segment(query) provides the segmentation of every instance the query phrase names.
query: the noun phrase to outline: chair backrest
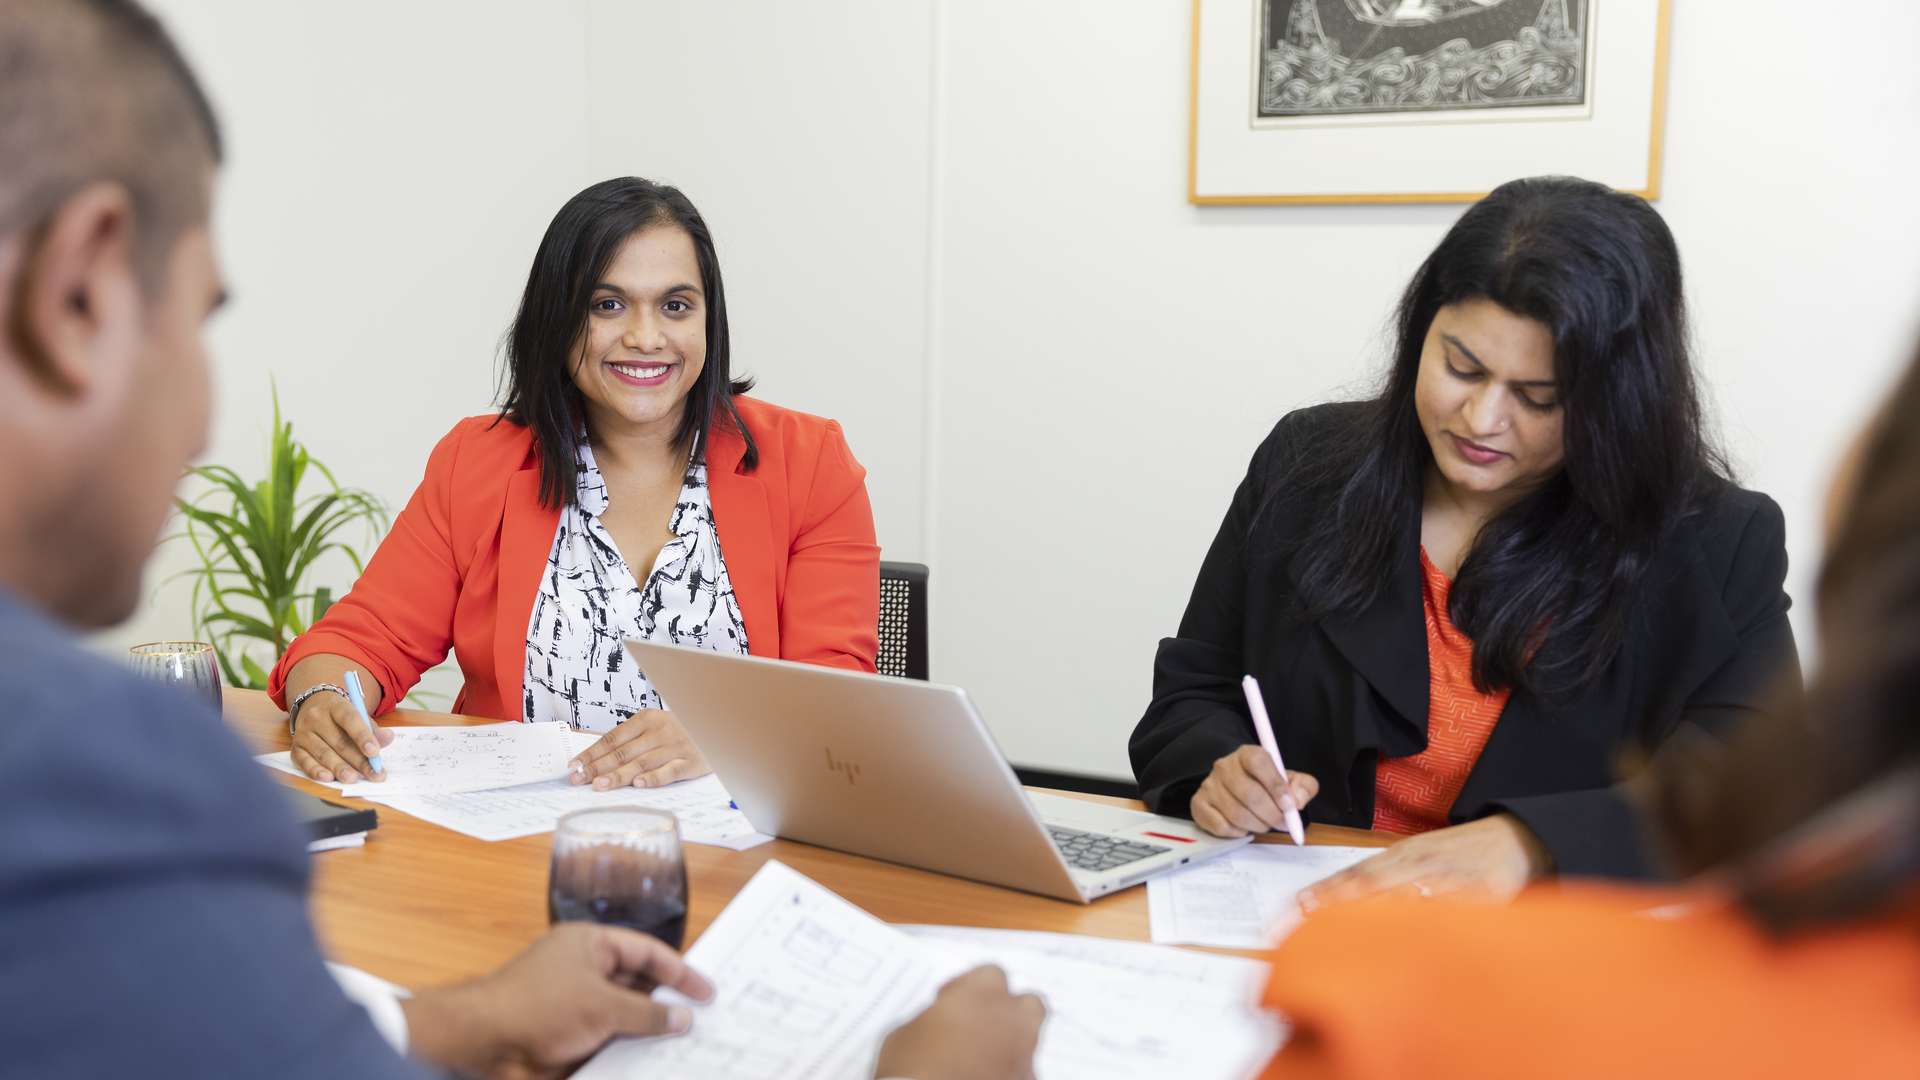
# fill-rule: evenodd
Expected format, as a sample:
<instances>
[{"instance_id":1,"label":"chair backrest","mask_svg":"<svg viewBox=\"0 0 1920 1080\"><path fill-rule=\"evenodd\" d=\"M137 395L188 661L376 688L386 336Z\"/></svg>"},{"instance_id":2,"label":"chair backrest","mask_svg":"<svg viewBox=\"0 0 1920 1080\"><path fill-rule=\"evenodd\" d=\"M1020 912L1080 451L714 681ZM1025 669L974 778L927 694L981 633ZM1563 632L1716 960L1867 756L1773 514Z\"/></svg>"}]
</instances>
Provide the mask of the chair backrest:
<instances>
[{"instance_id":1,"label":"chair backrest","mask_svg":"<svg viewBox=\"0 0 1920 1080\"><path fill-rule=\"evenodd\" d=\"M929 567L916 563L881 561L880 566L880 592L877 669L880 674L922 680L928 680L927 614Z\"/></svg>"},{"instance_id":2,"label":"chair backrest","mask_svg":"<svg viewBox=\"0 0 1920 1080\"><path fill-rule=\"evenodd\" d=\"M883 561L880 565L880 598L877 669L880 674L921 680L929 679L927 618L929 569L925 564ZM1013 765L1017 777L1024 785L1139 799L1139 790L1132 782L1120 779Z\"/></svg>"}]
</instances>

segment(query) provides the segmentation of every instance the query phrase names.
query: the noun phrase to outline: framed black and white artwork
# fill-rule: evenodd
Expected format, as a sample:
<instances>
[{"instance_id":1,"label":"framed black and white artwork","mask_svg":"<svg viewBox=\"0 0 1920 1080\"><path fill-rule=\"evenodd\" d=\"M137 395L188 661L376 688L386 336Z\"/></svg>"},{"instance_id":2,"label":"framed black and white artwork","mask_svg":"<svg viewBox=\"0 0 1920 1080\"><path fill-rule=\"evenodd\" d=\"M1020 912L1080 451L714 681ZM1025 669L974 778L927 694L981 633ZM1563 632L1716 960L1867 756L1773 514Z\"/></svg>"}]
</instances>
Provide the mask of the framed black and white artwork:
<instances>
[{"instance_id":1,"label":"framed black and white artwork","mask_svg":"<svg viewBox=\"0 0 1920 1080\"><path fill-rule=\"evenodd\" d=\"M1669 0L1193 0L1189 199L1196 204L1410 202L1466 202L1515 177L1548 173L1576 174L1652 198L1658 197Z\"/></svg>"}]
</instances>

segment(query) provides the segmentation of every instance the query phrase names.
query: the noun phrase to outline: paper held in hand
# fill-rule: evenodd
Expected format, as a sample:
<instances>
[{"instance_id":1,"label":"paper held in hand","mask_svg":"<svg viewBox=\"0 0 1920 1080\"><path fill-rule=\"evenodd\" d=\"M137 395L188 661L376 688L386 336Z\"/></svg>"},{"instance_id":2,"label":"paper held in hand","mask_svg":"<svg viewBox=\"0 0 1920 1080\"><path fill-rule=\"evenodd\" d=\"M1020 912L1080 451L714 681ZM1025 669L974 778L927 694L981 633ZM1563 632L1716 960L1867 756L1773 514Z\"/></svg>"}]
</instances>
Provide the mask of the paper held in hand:
<instances>
[{"instance_id":1,"label":"paper held in hand","mask_svg":"<svg viewBox=\"0 0 1920 1080\"><path fill-rule=\"evenodd\" d=\"M890 927L776 860L769 861L740 891L686 954L690 964L714 981L718 996L705 1006L662 992L694 1009L693 1026L684 1036L613 1042L575 1075L581 1079L703 1077L834 1080L869 1077L881 1042L892 1029L921 1012L947 980L985 962L1003 966L1015 992L1038 991L1049 1007L1035 1061L1040 1078L1243 1078L1254 1075L1280 1044L1281 1025L1254 1005L1266 968L1256 961L1099 938L950 927Z\"/></svg>"},{"instance_id":2,"label":"paper held in hand","mask_svg":"<svg viewBox=\"0 0 1920 1080\"><path fill-rule=\"evenodd\" d=\"M501 723L480 725L396 726L388 728L395 738L381 753L386 780L349 783L317 781L351 796L382 795L442 794L500 788L564 777L568 761L596 741L593 735L573 731L562 723ZM291 761L291 750L256 757L261 764L295 775L306 775Z\"/></svg>"},{"instance_id":3,"label":"paper held in hand","mask_svg":"<svg viewBox=\"0 0 1920 1080\"><path fill-rule=\"evenodd\" d=\"M597 806L632 805L674 812L684 841L743 850L773 839L757 831L733 803L718 778L710 775L658 788L620 788L601 792L566 780L567 762L597 742L597 736L556 724L507 724L431 727L392 727L396 740L383 751L386 781L326 785L478 839L499 841L552 831L560 815ZM261 764L294 775L303 775L285 751L256 757Z\"/></svg>"}]
</instances>

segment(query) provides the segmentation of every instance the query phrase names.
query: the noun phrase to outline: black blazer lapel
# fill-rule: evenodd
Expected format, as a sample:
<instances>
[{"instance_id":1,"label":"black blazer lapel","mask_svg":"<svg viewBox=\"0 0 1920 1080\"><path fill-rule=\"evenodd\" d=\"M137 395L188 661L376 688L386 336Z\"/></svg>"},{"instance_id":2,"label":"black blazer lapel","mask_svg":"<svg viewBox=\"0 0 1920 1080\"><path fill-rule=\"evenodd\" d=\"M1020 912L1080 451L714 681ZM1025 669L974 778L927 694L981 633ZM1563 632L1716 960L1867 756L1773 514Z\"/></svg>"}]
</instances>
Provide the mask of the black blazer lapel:
<instances>
[{"instance_id":1,"label":"black blazer lapel","mask_svg":"<svg viewBox=\"0 0 1920 1080\"><path fill-rule=\"evenodd\" d=\"M1429 674L1416 517L1412 527L1397 545L1387 586L1369 607L1357 613L1337 615L1321 621L1321 628L1337 649L1389 708L1379 710L1357 709L1349 724L1333 723L1341 771L1349 770L1360 751L1389 747L1395 757L1425 748L1429 698Z\"/></svg>"},{"instance_id":2,"label":"black blazer lapel","mask_svg":"<svg viewBox=\"0 0 1920 1080\"><path fill-rule=\"evenodd\" d=\"M1496 798L1552 794L1610 786L1622 778L1621 769L1648 756L1671 735L1699 687L1739 652L1739 639L1697 544L1683 535L1664 549L1631 602L1628 629L1620 652L1599 678L1563 699L1548 699L1516 689L1455 801L1452 816L1455 821L1473 820Z\"/></svg>"}]
</instances>

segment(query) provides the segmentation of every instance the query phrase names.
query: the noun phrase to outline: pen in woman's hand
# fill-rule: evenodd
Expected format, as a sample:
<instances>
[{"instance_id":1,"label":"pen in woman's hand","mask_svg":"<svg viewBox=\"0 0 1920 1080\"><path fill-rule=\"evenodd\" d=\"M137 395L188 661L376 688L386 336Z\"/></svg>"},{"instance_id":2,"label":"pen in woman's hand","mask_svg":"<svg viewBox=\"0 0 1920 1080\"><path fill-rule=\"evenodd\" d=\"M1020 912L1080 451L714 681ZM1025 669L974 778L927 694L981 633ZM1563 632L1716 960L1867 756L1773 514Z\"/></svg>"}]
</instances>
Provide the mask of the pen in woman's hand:
<instances>
[{"instance_id":1,"label":"pen in woman's hand","mask_svg":"<svg viewBox=\"0 0 1920 1080\"><path fill-rule=\"evenodd\" d=\"M350 700L366 724L368 737L375 749L367 755L370 769L374 773L384 773L382 758L378 752L379 742L378 735L366 705L363 691L356 672L347 671L343 680Z\"/></svg>"}]
</instances>

